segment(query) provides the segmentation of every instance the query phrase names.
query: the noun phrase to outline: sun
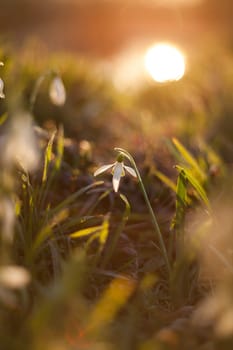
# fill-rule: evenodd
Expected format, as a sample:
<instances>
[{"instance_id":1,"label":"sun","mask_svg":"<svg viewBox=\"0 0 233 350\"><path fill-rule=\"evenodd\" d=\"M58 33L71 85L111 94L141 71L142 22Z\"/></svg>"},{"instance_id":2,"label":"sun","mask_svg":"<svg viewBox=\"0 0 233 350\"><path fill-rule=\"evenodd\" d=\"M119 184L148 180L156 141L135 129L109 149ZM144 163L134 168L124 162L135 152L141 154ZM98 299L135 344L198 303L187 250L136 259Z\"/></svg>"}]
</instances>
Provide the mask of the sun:
<instances>
[{"instance_id":1,"label":"sun","mask_svg":"<svg viewBox=\"0 0 233 350\"><path fill-rule=\"evenodd\" d=\"M185 72L186 65L185 62L185 58L183 54L179 49L172 45L167 43L159 43L150 47L147 51L145 55L144 62L145 67L150 76L157 82L162 83L170 81L176 81L182 78Z\"/></svg>"}]
</instances>

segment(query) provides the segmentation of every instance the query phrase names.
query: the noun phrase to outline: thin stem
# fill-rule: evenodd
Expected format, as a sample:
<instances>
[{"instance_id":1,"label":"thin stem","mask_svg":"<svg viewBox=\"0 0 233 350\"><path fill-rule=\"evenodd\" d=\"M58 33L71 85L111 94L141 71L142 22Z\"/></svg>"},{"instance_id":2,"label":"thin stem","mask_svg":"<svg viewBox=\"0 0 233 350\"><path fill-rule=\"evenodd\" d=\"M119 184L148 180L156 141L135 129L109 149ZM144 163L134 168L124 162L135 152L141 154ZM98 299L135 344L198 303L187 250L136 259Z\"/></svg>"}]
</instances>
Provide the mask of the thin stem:
<instances>
[{"instance_id":1,"label":"thin stem","mask_svg":"<svg viewBox=\"0 0 233 350\"><path fill-rule=\"evenodd\" d=\"M29 104L30 102L29 108L31 113L33 113L34 106L36 102L37 97L41 86L44 81L47 77L55 75L55 72L52 70L48 70L38 78L32 91L32 95L31 93Z\"/></svg>"},{"instance_id":2,"label":"thin stem","mask_svg":"<svg viewBox=\"0 0 233 350\"><path fill-rule=\"evenodd\" d=\"M170 278L171 274L171 269L169 261L167 252L162 235L161 231L159 226L154 212L152 208L146 191L140 174L136 164L133 158L130 153L121 148L115 148L115 150L121 153L128 158L128 159L134 168L137 175L140 187L142 192L149 211L152 223L159 242L160 248L165 261L165 262L169 276Z\"/></svg>"}]
</instances>

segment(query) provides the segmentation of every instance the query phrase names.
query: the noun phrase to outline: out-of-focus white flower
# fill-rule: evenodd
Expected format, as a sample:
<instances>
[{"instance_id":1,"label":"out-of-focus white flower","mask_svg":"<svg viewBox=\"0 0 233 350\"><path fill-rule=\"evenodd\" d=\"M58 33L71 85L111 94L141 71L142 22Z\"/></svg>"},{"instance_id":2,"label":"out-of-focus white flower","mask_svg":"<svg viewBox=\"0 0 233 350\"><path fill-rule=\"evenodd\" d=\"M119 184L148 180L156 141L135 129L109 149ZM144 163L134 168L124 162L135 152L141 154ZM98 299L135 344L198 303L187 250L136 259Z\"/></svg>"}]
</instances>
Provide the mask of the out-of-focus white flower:
<instances>
[{"instance_id":1,"label":"out-of-focus white flower","mask_svg":"<svg viewBox=\"0 0 233 350\"><path fill-rule=\"evenodd\" d=\"M5 135L1 137L0 142L0 148L5 151L1 155L1 161L7 166L11 167L14 163L19 162L25 170L30 171L34 170L37 166L39 161L39 152L37 144L31 116L27 113L21 113L13 118L10 127L9 132Z\"/></svg>"},{"instance_id":2,"label":"out-of-focus white flower","mask_svg":"<svg viewBox=\"0 0 233 350\"><path fill-rule=\"evenodd\" d=\"M137 177L137 175L134 169L128 166L124 165L123 159L122 159L120 155L120 159L118 156L118 160L115 163L101 166L100 168L95 171L94 176L96 176L106 171L111 168L112 168L113 179L112 180L113 184L113 188L115 192L118 192L119 187L120 183L120 180L122 176L125 176L125 170L131 175L134 177Z\"/></svg>"},{"instance_id":3,"label":"out-of-focus white flower","mask_svg":"<svg viewBox=\"0 0 233 350\"><path fill-rule=\"evenodd\" d=\"M3 91L4 87L4 83L2 79L0 77L0 98L5 98L5 95Z\"/></svg>"},{"instance_id":4,"label":"out-of-focus white flower","mask_svg":"<svg viewBox=\"0 0 233 350\"><path fill-rule=\"evenodd\" d=\"M90 142L86 140L81 140L79 144L79 148L80 156L86 159L86 160L90 160L92 155L92 146Z\"/></svg>"},{"instance_id":5,"label":"out-of-focus white flower","mask_svg":"<svg viewBox=\"0 0 233 350\"><path fill-rule=\"evenodd\" d=\"M0 77L0 98L5 98L5 95L3 91L4 87L4 83L2 79ZM4 65L1 61L0 64L0 66L3 66Z\"/></svg>"},{"instance_id":6,"label":"out-of-focus white flower","mask_svg":"<svg viewBox=\"0 0 233 350\"><path fill-rule=\"evenodd\" d=\"M0 267L0 285L2 285L7 288L15 289L19 289L24 287L30 282L31 276L30 278L30 273L23 267L22 267L15 265L7 265L9 266L4 266Z\"/></svg>"},{"instance_id":7,"label":"out-of-focus white flower","mask_svg":"<svg viewBox=\"0 0 233 350\"><path fill-rule=\"evenodd\" d=\"M54 105L60 106L64 105L64 104L66 100L66 91L62 80L59 76L55 76L57 77L54 77L50 85L49 91L49 95L51 100Z\"/></svg>"},{"instance_id":8,"label":"out-of-focus white flower","mask_svg":"<svg viewBox=\"0 0 233 350\"><path fill-rule=\"evenodd\" d=\"M91 151L92 147L91 148L91 144L90 142L86 140L81 140L83 141L80 141L79 145L80 151L83 155L84 152L84 154Z\"/></svg>"}]
</instances>

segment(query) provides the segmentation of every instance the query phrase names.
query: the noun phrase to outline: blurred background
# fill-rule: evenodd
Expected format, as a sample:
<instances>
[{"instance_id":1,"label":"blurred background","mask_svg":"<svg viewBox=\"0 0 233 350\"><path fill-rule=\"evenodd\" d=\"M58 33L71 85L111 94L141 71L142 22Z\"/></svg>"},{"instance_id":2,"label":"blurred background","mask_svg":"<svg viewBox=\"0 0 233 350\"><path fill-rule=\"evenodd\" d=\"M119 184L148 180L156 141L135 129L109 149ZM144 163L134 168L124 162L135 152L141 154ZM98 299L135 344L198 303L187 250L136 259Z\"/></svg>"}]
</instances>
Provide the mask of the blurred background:
<instances>
[{"instance_id":1,"label":"blurred background","mask_svg":"<svg viewBox=\"0 0 233 350\"><path fill-rule=\"evenodd\" d=\"M232 0L111 0L48 0L44 2L33 0L1 0L0 23L0 34L1 40L10 39L16 47L20 47L28 37L37 38L51 50L66 50L96 57L110 57L132 43L151 40L169 40L185 46L197 45L204 39L232 40L232 26L233 4Z\"/></svg>"},{"instance_id":2,"label":"blurred background","mask_svg":"<svg viewBox=\"0 0 233 350\"><path fill-rule=\"evenodd\" d=\"M113 54L131 41L148 38L176 40L187 44L192 41L197 42L207 35L230 35L233 6L232 0L162 0L84 0L49 0L44 3L36 0L1 0L0 27L2 37L7 36L19 47L28 35L37 37L51 49L63 49L95 55L100 57Z\"/></svg>"},{"instance_id":3,"label":"blurred background","mask_svg":"<svg viewBox=\"0 0 233 350\"><path fill-rule=\"evenodd\" d=\"M20 65L24 67L23 80L27 79L24 98L28 99L34 80L47 69L56 69L63 77L67 92L66 105L58 110L50 105L45 84L40 89L34 110L34 116L41 125L48 119L64 122L66 134L95 141L102 130L112 141L121 139L122 130L114 128L114 121L126 128L128 122L132 136L134 130L141 130L141 126L135 124L132 115L140 115L143 125L153 139L156 131L160 134L164 132L157 127L151 131L152 120L158 119L165 124L164 128L169 135L177 135L187 140L194 135L204 136L222 148L227 156L232 152L232 128L231 117L233 109L232 102L232 66L233 28L232 24L233 8L233 1L227 0L49 0L45 2L34 0L1 0L0 23L0 59L5 62L13 51ZM9 84L6 64L2 74L7 91ZM106 119L110 117L113 122L111 127L106 125ZM125 100L126 91L132 99ZM142 137L135 132L134 140ZM4 112L4 107L1 102L0 111ZM76 120L83 122L77 126ZM148 139L148 135L144 134L144 139ZM125 96L116 95L123 92Z\"/></svg>"}]
</instances>

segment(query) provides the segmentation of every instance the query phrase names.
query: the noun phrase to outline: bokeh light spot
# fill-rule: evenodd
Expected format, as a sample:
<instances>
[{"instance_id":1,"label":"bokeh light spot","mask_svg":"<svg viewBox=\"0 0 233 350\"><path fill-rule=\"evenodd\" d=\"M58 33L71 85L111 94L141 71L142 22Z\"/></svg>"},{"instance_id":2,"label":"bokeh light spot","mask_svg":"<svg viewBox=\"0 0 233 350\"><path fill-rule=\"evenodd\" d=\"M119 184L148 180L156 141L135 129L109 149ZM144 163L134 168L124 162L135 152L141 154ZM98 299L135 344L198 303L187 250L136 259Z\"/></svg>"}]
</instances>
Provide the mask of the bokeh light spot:
<instances>
[{"instance_id":1,"label":"bokeh light spot","mask_svg":"<svg viewBox=\"0 0 233 350\"><path fill-rule=\"evenodd\" d=\"M147 50L144 61L145 67L150 76L157 82L161 83L170 81L174 81L178 80L182 78L185 72L185 58L183 54L179 49L174 46L170 44L164 43L159 43L152 46Z\"/></svg>"}]
</instances>

